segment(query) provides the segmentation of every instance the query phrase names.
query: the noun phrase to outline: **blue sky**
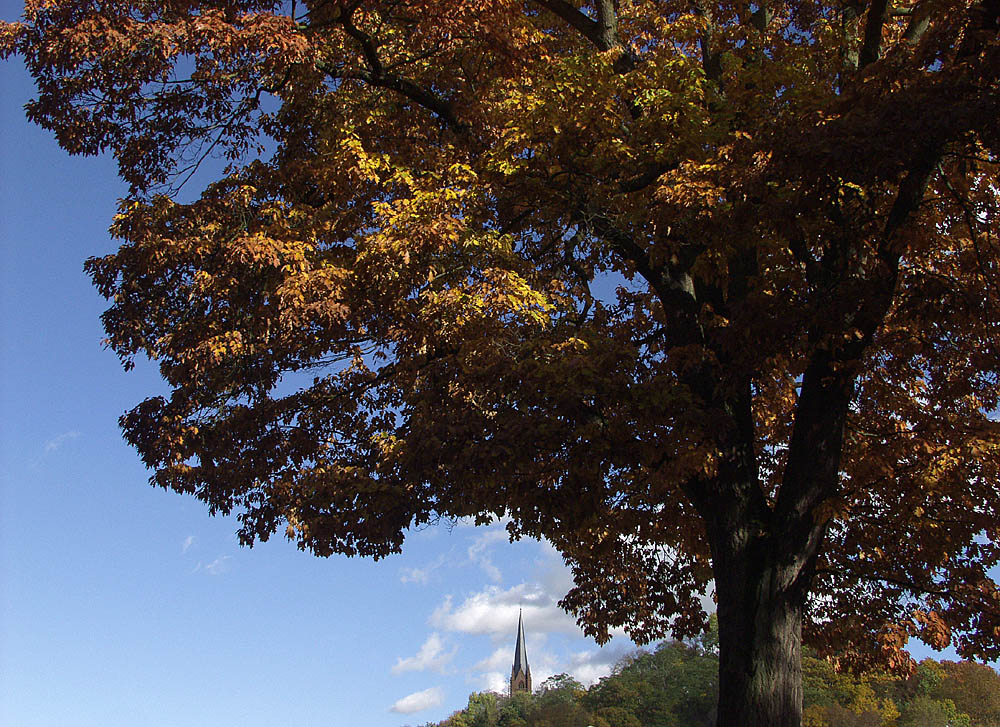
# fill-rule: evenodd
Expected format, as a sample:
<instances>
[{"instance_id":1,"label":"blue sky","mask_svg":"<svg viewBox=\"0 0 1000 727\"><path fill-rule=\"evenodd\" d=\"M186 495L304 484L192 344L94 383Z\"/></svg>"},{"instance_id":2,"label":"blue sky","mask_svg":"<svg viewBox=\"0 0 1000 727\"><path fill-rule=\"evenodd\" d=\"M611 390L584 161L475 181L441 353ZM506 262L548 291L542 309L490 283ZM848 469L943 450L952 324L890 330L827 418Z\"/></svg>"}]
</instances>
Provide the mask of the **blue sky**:
<instances>
[{"instance_id":1,"label":"blue sky","mask_svg":"<svg viewBox=\"0 0 1000 727\"><path fill-rule=\"evenodd\" d=\"M379 561L313 558L280 538L249 550L238 547L233 520L209 517L202 504L146 485L147 472L117 430L118 415L164 387L149 364L124 374L114 354L102 348L99 316L105 305L81 270L84 258L114 249L106 230L123 190L111 159L68 157L47 133L25 122L22 108L33 88L18 59L0 64L0 136L5 142L0 161L0 412L0 724L24 727L194 727L350 724L357 727L394 727L440 720L464 705L469 691L501 687L509 676L519 606L523 608L529 658L535 683L565 670L590 683L633 647L621 636L599 650L555 604L571 585L559 556L543 543L508 544L502 528L430 528L410 535L403 555ZM3 19L17 18L20 6L3 0Z\"/></svg>"}]
</instances>

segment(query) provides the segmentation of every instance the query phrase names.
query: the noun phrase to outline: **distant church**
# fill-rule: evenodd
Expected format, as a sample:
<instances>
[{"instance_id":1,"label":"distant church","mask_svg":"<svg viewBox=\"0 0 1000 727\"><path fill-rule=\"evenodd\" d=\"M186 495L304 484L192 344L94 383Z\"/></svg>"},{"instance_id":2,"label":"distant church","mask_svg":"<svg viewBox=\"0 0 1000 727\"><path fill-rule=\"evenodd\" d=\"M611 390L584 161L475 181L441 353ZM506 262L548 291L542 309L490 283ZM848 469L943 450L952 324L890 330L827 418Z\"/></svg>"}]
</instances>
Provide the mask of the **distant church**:
<instances>
[{"instance_id":1,"label":"distant church","mask_svg":"<svg viewBox=\"0 0 1000 727\"><path fill-rule=\"evenodd\" d=\"M513 664L510 682L510 694L512 695L517 692L531 692L532 686L530 668L527 660L524 635L523 624L521 614L519 613L518 631Z\"/></svg>"}]
</instances>

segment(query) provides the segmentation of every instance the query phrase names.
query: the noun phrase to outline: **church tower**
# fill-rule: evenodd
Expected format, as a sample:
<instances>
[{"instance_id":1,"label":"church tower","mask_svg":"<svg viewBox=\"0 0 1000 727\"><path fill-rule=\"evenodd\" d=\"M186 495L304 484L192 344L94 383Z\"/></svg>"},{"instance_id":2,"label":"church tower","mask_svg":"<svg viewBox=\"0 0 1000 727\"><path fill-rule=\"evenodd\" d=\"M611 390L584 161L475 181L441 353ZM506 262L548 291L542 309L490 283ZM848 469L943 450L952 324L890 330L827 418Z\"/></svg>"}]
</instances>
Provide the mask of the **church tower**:
<instances>
[{"instance_id":1,"label":"church tower","mask_svg":"<svg viewBox=\"0 0 1000 727\"><path fill-rule=\"evenodd\" d=\"M517 638L514 658L510 682L510 691L511 695L517 692L525 691L530 693L532 688L530 669L527 659L526 652L522 618L519 611L519 617Z\"/></svg>"}]
</instances>

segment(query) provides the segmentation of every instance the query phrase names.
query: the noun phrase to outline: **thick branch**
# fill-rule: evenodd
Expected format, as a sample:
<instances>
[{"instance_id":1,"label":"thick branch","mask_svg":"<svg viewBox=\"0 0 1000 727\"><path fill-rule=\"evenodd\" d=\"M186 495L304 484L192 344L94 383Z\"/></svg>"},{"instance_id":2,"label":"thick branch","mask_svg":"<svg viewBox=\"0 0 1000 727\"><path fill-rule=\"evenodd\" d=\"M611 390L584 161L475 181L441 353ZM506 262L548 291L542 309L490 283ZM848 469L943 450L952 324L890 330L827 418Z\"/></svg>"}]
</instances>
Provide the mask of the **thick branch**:
<instances>
[{"instance_id":1,"label":"thick branch","mask_svg":"<svg viewBox=\"0 0 1000 727\"><path fill-rule=\"evenodd\" d=\"M904 39L906 43L912 46L917 44L926 32L930 24L930 13L921 6L913 13L904 33Z\"/></svg>"},{"instance_id":2,"label":"thick branch","mask_svg":"<svg viewBox=\"0 0 1000 727\"><path fill-rule=\"evenodd\" d=\"M608 51L620 44L617 34L617 17L611 0L599 0L598 5L598 20L594 20L565 0L534 0L540 5L544 7L576 29L602 51Z\"/></svg>"},{"instance_id":3,"label":"thick branch","mask_svg":"<svg viewBox=\"0 0 1000 727\"><path fill-rule=\"evenodd\" d=\"M752 26L761 33L765 32L772 19L774 14L773 10L769 7L767 2L761 2L757 10L753 12L749 19Z\"/></svg>"},{"instance_id":4,"label":"thick branch","mask_svg":"<svg viewBox=\"0 0 1000 727\"><path fill-rule=\"evenodd\" d=\"M598 21L597 19L600 44L606 46L605 50L609 50L613 48L622 45L618 33L618 22L613 0L598 0L597 5Z\"/></svg>"},{"instance_id":5,"label":"thick branch","mask_svg":"<svg viewBox=\"0 0 1000 727\"><path fill-rule=\"evenodd\" d=\"M882 263L881 270L866 281L860 290L855 286L845 287L846 295L861 296L853 314L845 318L840 331L834 332L842 339L820 344L803 375L786 468L776 506L776 531L795 538L800 567L804 567L821 542L826 526L824 519L816 517L816 507L837 492L843 437L848 408L853 397L857 366L889 309L894 293L902 250L895 242L895 233L910 220L922 201L927 184L940 156L939 147L932 146L914 158L901 182L877 245ZM850 329L856 330L860 335L847 335Z\"/></svg>"},{"instance_id":6,"label":"thick branch","mask_svg":"<svg viewBox=\"0 0 1000 727\"><path fill-rule=\"evenodd\" d=\"M644 190L659 179L660 176L673 169L677 168L677 163L653 163L642 171L635 175L620 181L618 186L620 191L625 194L635 193Z\"/></svg>"},{"instance_id":7,"label":"thick branch","mask_svg":"<svg viewBox=\"0 0 1000 727\"><path fill-rule=\"evenodd\" d=\"M853 38L858 20L859 8L852 4L847 4L842 11L841 20L842 66L844 71L851 72L855 71L858 67L858 51L853 45Z\"/></svg>"},{"instance_id":8,"label":"thick branch","mask_svg":"<svg viewBox=\"0 0 1000 727\"><path fill-rule=\"evenodd\" d=\"M914 159L909 170L901 182L897 192L897 196L887 218L879 243L879 252L885 261L895 267L898 263L900 252L893 243L895 234L908 220L922 202L925 190L932 174L939 162L941 153L939 145L935 144L927 148Z\"/></svg>"},{"instance_id":9,"label":"thick branch","mask_svg":"<svg viewBox=\"0 0 1000 727\"><path fill-rule=\"evenodd\" d=\"M606 216L583 213L581 223L609 243L624 260L634 266L637 272L649 283L667 313L675 312L680 314L689 330L685 332L684 340L676 339L674 344L690 343L700 339L700 328L697 324L698 303L693 281L685 266L679 265L671 269L669 265L652 263L647 251L629 235L616 226Z\"/></svg>"},{"instance_id":10,"label":"thick branch","mask_svg":"<svg viewBox=\"0 0 1000 727\"><path fill-rule=\"evenodd\" d=\"M576 29L602 52L622 47L622 54L615 62L614 66L616 73L624 73L634 68L637 60L621 41L618 31L618 23L614 0L596 0L597 19L593 20L581 11L565 0L535 0L535 2L550 11Z\"/></svg>"},{"instance_id":11,"label":"thick branch","mask_svg":"<svg viewBox=\"0 0 1000 727\"><path fill-rule=\"evenodd\" d=\"M715 47L715 37L713 15L711 7L705 0L699 0L695 6L695 13L705 18L707 28L700 34L700 48L702 56L702 64L707 77L718 83L721 79L722 74L721 55Z\"/></svg>"},{"instance_id":12,"label":"thick branch","mask_svg":"<svg viewBox=\"0 0 1000 727\"><path fill-rule=\"evenodd\" d=\"M372 85L394 91L432 112L456 131L462 132L467 129L466 125L458 119L450 102L434 94L430 91L405 78L392 74L370 74L362 72L358 74L358 78Z\"/></svg>"},{"instance_id":13,"label":"thick branch","mask_svg":"<svg viewBox=\"0 0 1000 727\"><path fill-rule=\"evenodd\" d=\"M889 0L873 0L868 10L863 43L860 51L858 63L859 69L867 66L880 58L882 49L882 32L889 13Z\"/></svg>"}]
</instances>

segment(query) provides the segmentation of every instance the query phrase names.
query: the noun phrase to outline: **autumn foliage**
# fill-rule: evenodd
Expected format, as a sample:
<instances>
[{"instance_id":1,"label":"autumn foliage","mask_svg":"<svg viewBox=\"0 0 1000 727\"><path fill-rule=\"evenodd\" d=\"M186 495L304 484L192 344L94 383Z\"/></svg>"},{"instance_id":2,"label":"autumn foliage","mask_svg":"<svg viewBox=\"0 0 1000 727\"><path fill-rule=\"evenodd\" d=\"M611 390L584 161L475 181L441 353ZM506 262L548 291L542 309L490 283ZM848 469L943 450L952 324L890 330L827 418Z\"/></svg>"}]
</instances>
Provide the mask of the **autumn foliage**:
<instances>
[{"instance_id":1,"label":"autumn foliage","mask_svg":"<svg viewBox=\"0 0 1000 727\"><path fill-rule=\"evenodd\" d=\"M144 401L122 418L123 430L163 487L197 496L215 512L238 512L246 544L281 531L315 553L384 556L400 548L407 528L443 518L509 516L511 536L547 537L565 554L577 580L564 602L599 639L620 624L638 639L693 635L707 623L699 595L714 588L720 616L722 724L797 724L800 707L799 635L848 662L906 666L904 644L911 635L975 658L1000 655L1000 593L990 571L1000 561L1000 242L997 238L1000 71L998 0L767 1L579 0L28 0L23 22L0 25L0 52L22 56L40 91L26 111L71 153L113 152L132 191L112 225L121 249L86 266L110 306L104 317L109 343L127 365L138 354L156 359L173 393ZM191 202L172 194L203 162L223 158L229 166Z\"/></svg>"}]
</instances>

